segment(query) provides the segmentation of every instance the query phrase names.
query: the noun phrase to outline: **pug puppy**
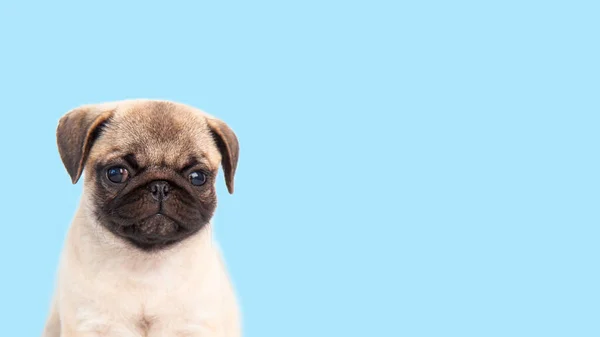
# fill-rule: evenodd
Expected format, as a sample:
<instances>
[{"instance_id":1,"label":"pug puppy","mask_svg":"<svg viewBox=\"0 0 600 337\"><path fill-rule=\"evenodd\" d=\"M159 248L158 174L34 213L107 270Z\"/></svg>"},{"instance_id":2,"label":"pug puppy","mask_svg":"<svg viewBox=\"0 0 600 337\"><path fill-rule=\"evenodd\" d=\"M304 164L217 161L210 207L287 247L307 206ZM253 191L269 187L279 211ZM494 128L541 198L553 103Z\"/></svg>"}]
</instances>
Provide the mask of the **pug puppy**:
<instances>
[{"instance_id":1,"label":"pug puppy","mask_svg":"<svg viewBox=\"0 0 600 337\"><path fill-rule=\"evenodd\" d=\"M218 169L221 164L229 193L233 193L239 150L237 136L225 123L195 108L174 102L153 100L129 100L81 107L69 112L60 119L57 131L58 149L66 170L75 185L85 171L82 198L67 235L58 271L56 291L43 335L47 337L112 337L241 336L240 316L235 294L218 247L212 237L211 219L217 204L215 184Z\"/></svg>"}]
</instances>

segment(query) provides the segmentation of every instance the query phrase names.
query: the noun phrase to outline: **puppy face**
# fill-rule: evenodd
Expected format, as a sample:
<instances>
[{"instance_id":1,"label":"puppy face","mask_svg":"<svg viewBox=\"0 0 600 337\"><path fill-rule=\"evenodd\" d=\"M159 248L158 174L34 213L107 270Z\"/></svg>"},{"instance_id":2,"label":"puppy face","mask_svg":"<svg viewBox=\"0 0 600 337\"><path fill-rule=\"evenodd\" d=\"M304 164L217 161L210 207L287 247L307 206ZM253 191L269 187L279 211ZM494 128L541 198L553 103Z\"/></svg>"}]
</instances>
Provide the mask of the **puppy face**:
<instances>
[{"instance_id":1,"label":"puppy face","mask_svg":"<svg viewBox=\"0 0 600 337\"><path fill-rule=\"evenodd\" d=\"M237 138L231 129L223 122L196 109L180 104L164 101L136 100L81 107L66 114L59 123L57 134L59 152L72 181L76 183L85 169L85 191L97 221L116 236L143 250L161 249L181 241L202 229L211 219L216 207L215 179L220 163L223 167L229 192L233 194L233 182L239 150Z\"/></svg>"}]
</instances>

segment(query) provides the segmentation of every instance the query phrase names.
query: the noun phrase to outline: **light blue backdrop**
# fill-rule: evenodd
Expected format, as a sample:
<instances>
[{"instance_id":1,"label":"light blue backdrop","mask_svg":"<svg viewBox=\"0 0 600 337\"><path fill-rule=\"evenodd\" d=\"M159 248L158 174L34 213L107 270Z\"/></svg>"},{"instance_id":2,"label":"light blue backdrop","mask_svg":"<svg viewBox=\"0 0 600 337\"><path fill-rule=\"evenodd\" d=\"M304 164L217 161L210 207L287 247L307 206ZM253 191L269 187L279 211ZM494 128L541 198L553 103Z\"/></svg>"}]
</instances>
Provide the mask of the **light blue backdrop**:
<instances>
[{"instance_id":1,"label":"light blue backdrop","mask_svg":"<svg viewBox=\"0 0 600 337\"><path fill-rule=\"evenodd\" d=\"M217 232L242 303L247 337L347 336L600 336L599 217L599 8L596 1L342 1L146 2L105 1L96 5L79 2L4 1L0 6L0 141L1 153L0 336L37 336L46 316L62 240L80 196L81 185L72 186L56 151L54 133L59 116L80 104L136 97L164 98L192 104L224 119L238 132L242 150L234 196L226 194L224 183L219 181L220 205L216 219Z\"/></svg>"}]
</instances>

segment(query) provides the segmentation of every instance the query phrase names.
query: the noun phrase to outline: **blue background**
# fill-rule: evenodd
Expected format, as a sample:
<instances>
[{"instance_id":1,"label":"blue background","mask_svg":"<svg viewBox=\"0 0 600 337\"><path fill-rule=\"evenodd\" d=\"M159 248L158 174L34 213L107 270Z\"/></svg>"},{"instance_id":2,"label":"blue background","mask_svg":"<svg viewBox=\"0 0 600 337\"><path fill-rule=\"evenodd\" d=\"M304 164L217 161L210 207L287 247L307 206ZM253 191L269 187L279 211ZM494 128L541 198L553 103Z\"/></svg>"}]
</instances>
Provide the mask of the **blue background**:
<instances>
[{"instance_id":1,"label":"blue background","mask_svg":"<svg viewBox=\"0 0 600 337\"><path fill-rule=\"evenodd\" d=\"M242 149L234 196L227 195L223 180L219 181L220 205L214 223L242 304L246 336L600 336L599 219L599 8L597 2L569 1L309 1L183 2L157 3L105 1L101 3L5 1L0 4L0 109L1 245L0 315L2 336L37 336L45 321L62 241L81 194L81 183L72 187L55 148L55 128L60 115L81 104L132 98L165 98L194 105L225 120L238 134Z\"/></svg>"}]
</instances>

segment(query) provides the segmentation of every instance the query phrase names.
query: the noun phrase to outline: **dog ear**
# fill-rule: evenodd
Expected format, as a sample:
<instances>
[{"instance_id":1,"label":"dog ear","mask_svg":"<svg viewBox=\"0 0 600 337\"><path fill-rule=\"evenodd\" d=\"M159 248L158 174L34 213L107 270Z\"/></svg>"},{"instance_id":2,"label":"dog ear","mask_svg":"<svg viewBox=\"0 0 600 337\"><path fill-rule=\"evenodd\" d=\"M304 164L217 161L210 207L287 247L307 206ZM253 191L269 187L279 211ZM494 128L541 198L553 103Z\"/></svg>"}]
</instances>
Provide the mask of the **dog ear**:
<instances>
[{"instance_id":1,"label":"dog ear","mask_svg":"<svg viewBox=\"0 0 600 337\"><path fill-rule=\"evenodd\" d=\"M227 187L230 194L233 194L234 190L234 177L237 166L239 155L239 145L237 137L231 128L226 124L220 120L212 118L208 118L207 122L215 140L218 148L222 156L222 165Z\"/></svg>"},{"instance_id":2,"label":"dog ear","mask_svg":"<svg viewBox=\"0 0 600 337\"><path fill-rule=\"evenodd\" d=\"M59 121L56 133L58 149L63 163L74 184L76 184L82 174L85 163L90 150L94 142L99 135L102 128L113 115L114 110L104 110L92 105L86 105L70 111L63 116Z\"/></svg>"}]
</instances>

